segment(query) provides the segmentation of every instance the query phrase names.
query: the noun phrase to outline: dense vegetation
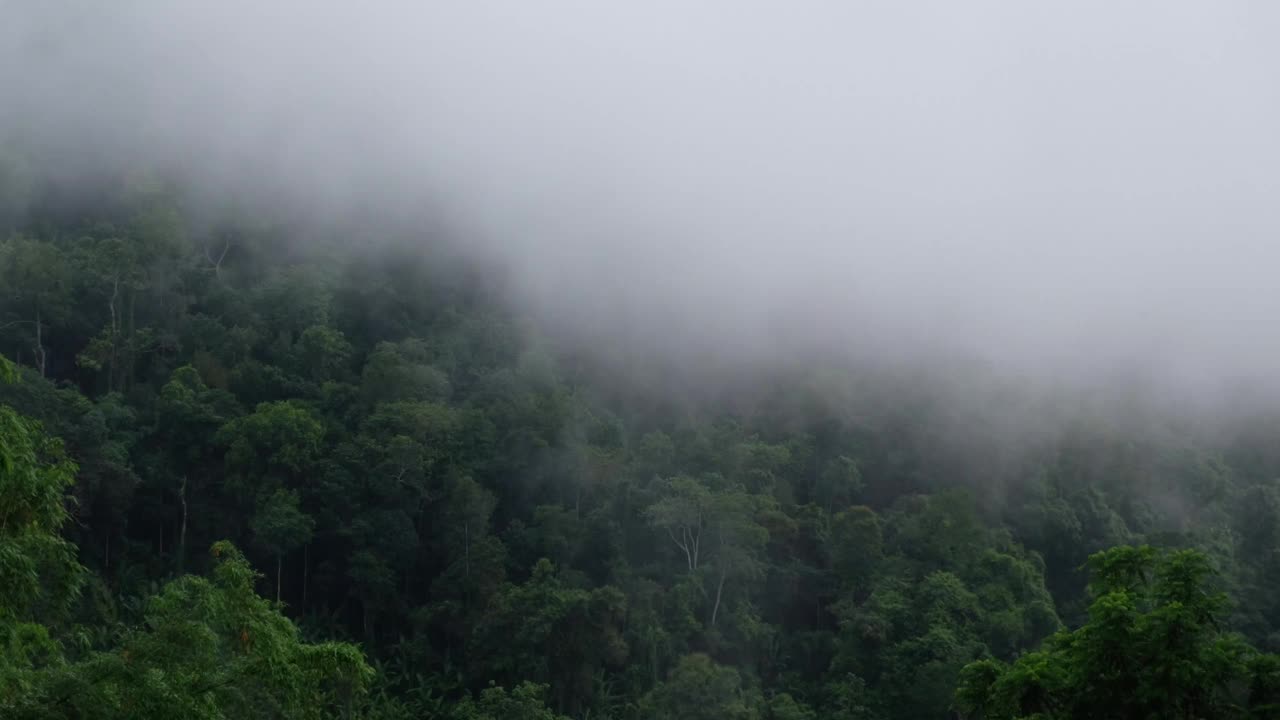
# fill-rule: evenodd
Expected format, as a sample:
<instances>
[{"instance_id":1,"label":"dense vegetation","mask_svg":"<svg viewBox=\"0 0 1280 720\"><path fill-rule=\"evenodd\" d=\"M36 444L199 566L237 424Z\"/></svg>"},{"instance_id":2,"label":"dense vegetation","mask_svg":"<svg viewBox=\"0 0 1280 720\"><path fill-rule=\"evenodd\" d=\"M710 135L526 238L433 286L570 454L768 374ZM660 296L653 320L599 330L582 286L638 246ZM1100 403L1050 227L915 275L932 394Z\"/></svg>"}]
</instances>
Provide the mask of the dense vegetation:
<instances>
[{"instance_id":1,"label":"dense vegetation","mask_svg":"<svg viewBox=\"0 0 1280 720\"><path fill-rule=\"evenodd\" d=\"M0 226L0 346L6 383L0 384L0 715L7 717L278 717L854 720L943 717L1272 717L1280 714L1280 593L1280 458L1271 414L1205 429L1181 418L1139 413L1124 421L1080 407L1053 413L1013 388L959 388L903 371L785 369L716 379L627 370L619 349L566 346L507 301L495 276L431 248L230 212L196 211L165 186L125 182L87 198L27 184L20 203L10 182Z\"/></svg>"}]
</instances>

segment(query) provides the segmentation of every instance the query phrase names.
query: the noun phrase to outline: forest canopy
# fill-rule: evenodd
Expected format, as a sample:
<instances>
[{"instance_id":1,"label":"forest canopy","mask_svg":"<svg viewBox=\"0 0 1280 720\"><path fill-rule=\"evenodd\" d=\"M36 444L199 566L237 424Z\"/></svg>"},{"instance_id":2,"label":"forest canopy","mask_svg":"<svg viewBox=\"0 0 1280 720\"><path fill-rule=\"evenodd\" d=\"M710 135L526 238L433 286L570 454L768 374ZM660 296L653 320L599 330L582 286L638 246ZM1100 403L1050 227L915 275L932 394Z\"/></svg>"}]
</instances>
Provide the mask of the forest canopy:
<instances>
[{"instance_id":1,"label":"forest canopy","mask_svg":"<svg viewBox=\"0 0 1280 720\"><path fill-rule=\"evenodd\" d=\"M946 378L882 366L786 365L723 375L627 367L616 354L571 343L503 293L498 273L443 251L389 241L357 250L286 218L194 215L179 185L121 181L92 201L37 194L0 245L0 595L0 709L6 717L243 717L745 719L1275 717L1280 680L1276 558L1280 556L1280 455L1275 452L1276 409L1205 424L1140 403L1121 415L1083 401L1038 414L1046 396L965 368Z\"/></svg>"},{"instance_id":2,"label":"forest canopy","mask_svg":"<svg viewBox=\"0 0 1280 720\"><path fill-rule=\"evenodd\" d=\"M0 719L923 720L1280 720L1280 425L1279 246L1280 4L1167 0L1159 4L959 2L420 2L0 0Z\"/></svg>"}]
</instances>

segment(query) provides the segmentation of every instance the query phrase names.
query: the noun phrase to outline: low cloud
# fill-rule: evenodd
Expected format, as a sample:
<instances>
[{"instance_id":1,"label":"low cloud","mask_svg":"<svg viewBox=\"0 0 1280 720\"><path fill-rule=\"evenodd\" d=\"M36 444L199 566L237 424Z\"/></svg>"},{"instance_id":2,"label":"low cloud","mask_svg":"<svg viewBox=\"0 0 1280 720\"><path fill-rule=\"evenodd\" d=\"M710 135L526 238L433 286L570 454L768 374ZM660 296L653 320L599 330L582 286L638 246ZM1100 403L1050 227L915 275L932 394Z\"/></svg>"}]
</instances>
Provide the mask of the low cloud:
<instances>
[{"instance_id":1,"label":"low cloud","mask_svg":"<svg viewBox=\"0 0 1280 720\"><path fill-rule=\"evenodd\" d=\"M461 245L514 271L522 300L567 329L653 352L692 348L743 359L837 352L932 362L962 355L1004 370L1061 379L1128 371L1198 386L1268 373L1280 358L1275 270L1280 258L1280 97L1279 10L1254 4L1170 2L1148 7L1109 4L753 2L181 3L5 2L0 32L0 128L66 174L119 163L161 164L212 190L301 202L334 216L372 208L385 218L411 218L424 207L449 220Z\"/></svg>"}]
</instances>

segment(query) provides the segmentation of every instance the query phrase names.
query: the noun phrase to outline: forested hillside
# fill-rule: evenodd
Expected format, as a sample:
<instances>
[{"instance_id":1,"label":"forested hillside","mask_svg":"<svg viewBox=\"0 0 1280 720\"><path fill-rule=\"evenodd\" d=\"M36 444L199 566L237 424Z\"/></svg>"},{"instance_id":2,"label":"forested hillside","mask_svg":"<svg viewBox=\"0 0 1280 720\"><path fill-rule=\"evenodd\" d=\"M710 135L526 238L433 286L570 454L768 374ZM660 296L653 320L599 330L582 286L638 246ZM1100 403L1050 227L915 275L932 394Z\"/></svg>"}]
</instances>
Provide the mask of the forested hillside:
<instances>
[{"instance_id":1,"label":"forested hillside","mask_svg":"<svg viewBox=\"0 0 1280 720\"><path fill-rule=\"evenodd\" d=\"M632 349L601 336L595 348L546 328L506 292L502 274L429 239L377 238L375 230L306 224L287 214L194 208L180 190L162 183L118 180L87 196L17 182L10 166L0 236L0 348L8 381L0 385L0 712L7 717L327 717L580 720L851 720L974 717L1276 717L1280 643L1280 412L1257 411L1209 424L1158 409L1116 415L1090 398L1052 396L967 369L944 381L931 370L798 363L720 374L621 361Z\"/></svg>"}]
</instances>

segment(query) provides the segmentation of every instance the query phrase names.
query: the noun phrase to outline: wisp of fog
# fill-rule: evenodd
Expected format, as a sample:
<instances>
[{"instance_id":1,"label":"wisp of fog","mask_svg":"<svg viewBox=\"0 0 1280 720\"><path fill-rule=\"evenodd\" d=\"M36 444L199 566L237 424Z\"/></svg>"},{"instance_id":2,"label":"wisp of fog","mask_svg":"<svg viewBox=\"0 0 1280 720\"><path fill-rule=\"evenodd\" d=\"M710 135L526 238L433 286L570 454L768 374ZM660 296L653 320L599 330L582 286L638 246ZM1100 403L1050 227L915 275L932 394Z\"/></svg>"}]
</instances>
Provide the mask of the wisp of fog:
<instances>
[{"instance_id":1,"label":"wisp of fog","mask_svg":"<svg viewBox=\"0 0 1280 720\"><path fill-rule=\"evenodd\" d=\"M208 187L302 198L328 213L373 207L391 217L426 207L447 214L470 251L515 270L523 300L565 326L612 330L650 348L698 343L743 356L839 349L906 357L970 356L1014 370L1078 376L1122 367L1196 383L1267 372L1280 357L1276 331L1280 169L1280 8L1258 3L769 2L496 2L89 2L12 0L0 4L0 133L45 148L51 161L72 175L91 164L145 160L175 168Z\"/></svg>"}]
</instances>

